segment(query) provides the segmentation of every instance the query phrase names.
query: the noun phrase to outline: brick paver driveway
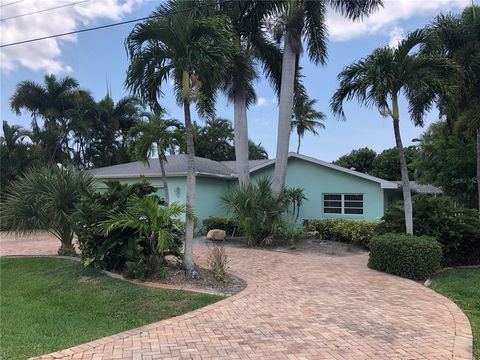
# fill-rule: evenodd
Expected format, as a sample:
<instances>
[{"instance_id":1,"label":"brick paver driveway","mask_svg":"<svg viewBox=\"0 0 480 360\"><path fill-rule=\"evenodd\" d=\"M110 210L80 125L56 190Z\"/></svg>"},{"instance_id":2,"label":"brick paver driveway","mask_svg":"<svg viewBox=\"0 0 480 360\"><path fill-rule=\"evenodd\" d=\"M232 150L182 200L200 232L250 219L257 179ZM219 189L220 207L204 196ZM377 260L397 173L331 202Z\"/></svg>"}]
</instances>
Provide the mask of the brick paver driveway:
<instances>
[{"instance_id":1,"label":"brick paver driveway","mask_svg":"<svg viewBox=\"0 0 480 360\"><path fill-rule=\"evenodd\" d=\"M42 357L46 359L58 358L75 359L342 359L471 359L471 331L467 318L452 302L417 283L371 270L366 267L367 255L340 257L299 255L241 248L228 248L230 270L247 281L248 287L238 294L217 303L181 316L152 324ZM195 245L197 263L203 263L206 252L205 246Z\"/></svg>"}]
</instances>

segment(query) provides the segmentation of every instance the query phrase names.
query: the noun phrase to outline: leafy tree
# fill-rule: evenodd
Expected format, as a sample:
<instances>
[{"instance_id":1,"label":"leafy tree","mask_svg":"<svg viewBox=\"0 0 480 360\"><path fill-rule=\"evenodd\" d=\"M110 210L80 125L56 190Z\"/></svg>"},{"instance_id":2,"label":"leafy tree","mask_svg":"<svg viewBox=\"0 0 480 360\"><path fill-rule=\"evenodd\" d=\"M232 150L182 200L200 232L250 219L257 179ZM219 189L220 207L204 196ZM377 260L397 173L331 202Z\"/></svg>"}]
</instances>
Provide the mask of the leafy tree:
<instances>
[{"instance_id":1,"label":"leafy tree","mask_svg":"<svg viewBox=\"0 0 480 360\"><path fill-rule=\"evenodd\" d=\"M215 93L223 77L224 71L231 60L231 55L236 53L231 28L223 16L208 16L204 7L199 7L199 2L194 0L176 1L169 0L154 11L151 18L135 26L126 41L130 62L127 72L126 86L145 100L155 110L159 109L158 97L161 93L161 85L167 82L170 77L174 80L174 88L178 104L184 107L187 156L187 205L194 210L195 204L195 156L192 123L190 110L191 104L196 104L200 114L213 114ZM196 275L192 251L194 219L187 217L185 229L185 243L184 266L188 273Z\"/></svg>"},{"instance_id":2,"label":"leafy tree","mask_svg":"<svg viewBox=\"0 0 480 360\"><path fill-rule=\"evenodd\" d=\"M462 75L455 78L459 84L459 91L442 98L441 109L449 123L456 123L453 129L459 132L467 132L476 135L476 159L477 194L478 208L480 212L480 81L480 6L471 4L473 6L466 7L461 14L439 14L427 29L431 40L423 49L425 53L443 56L448 59L452 60L460 67Z\"/></svg>"},{"instance_id":3,"label":"leafy tree","mask_svg":"<svg viewBox=\"0 0 480 360\"><path fill-rule=\"evenodd\" d=\"M403 93L407 99L411 119L416 125L423 126L423 116L446 90L449 82L455 73L455 66L449 61L443 57L426 55L412 52L416 46L426 42L428 37L424 31L416 31L411 33L395 48L386 47L375 50L371 55L348 66L339 75L339 88L332 97L331 106L333 112L344 118L343 103L355 97L364 106L378 108L382 116L389 117L393 120L395 139L401 168L406 230L407 234L413 234L412 206L408 170L399 127L400 116L398 102L398 97Z\"/></svg>"},{"instance_id":4,"label":"leafy tree","mask_svg":"<svg viewBox=\"0 0 480 360\"><path fill-rule=\"evenodd\" d=\"M383 179L393 181L402 179L399 156L397 148L391 148L383 151L377 155L373 162L373 168L370 174ZM417 147L413 146L410 146L403 149L407 166L409 179L416 179L415 169L416 170L415 162L417 157L418 151Z\"/></svg>"},{"instance_id":5,"label":"leafy tree","mask_svg":"<svg viewBox=\"0 0 480 360\"><path fill-rule=\"evenodd\" d=\"M301 0L297 1L279 1L278 18L275 19L274 36L279 41L283 39L283 51L282 72L280 92L278 135L273 191L278 194L284 189L286 174L294 99L295 78L298 71L298 65L303 43L307 44L308 56L315 64L325 64L327 56L327 30L326 21L327 5L331 5L334 10L339 12L346 17L353 20L357 20L369 14L383 4L381 0L372 0L354 1L346 0L316 1Z\"/></svg>"},{"instance_id":6,"label":"leafy tree","mask_svg":"<svg viewBox=\"0 0 480 360\"><path fill-rule=\"evenodd\" d=\"M217 161L235 160L235 151L233 143L234 133L229 120L218 118L207 120L204 127L198 127L197 133L194 139L196 154L197 156L206 158Z\"/></svg>"},{"instance_id":7,"label":"leafy tree","mask_svg":"<svg viewBox=\"0 0 480 360\"><path fill-rule=\"evenodd\" d=\"M168 206L169 202L169 192L167 179L164 164L167 160L166 155L166 150L174 138L174 129L178 128L180 124L176 119L162 119L162 112L146 114L146 121L140 121L134 124L130 129L129 134L131 137L130 150L135 157L149 166L149 160L156 151L159 163L162 177L165 202Z\"/></svg>"},{"instance_id":8,"label":"leafy tree","mask_svg":"<svg viewBox=\"0 0 480 360\"><path fill-rule=\"evenodd\" d=\"M324 129L326 125L316 120L325 120L325 114L314 109L314 105L316 104L317 100L313 99L309 99L305 97L301 96L295 102L291 125L292 131L296 131L298 138L298 142L297 153L299 153L301 144L301 140L305 134L305 132L310 132L314 135L318 135L317 128Z\"/></svg>"},{"instance_id":9,"label":"leafy tree","mask_svg":"<svg viewBox=\"0 0 480 360\"><path fill-rule=\"evenodd\" d=\"M341 156L341 157L332 163L350 169L352 168L357 171L368 174L371 174L374 167L374 162L377 156L376 152L368 147L364 147L357 150L352 150L349 154Z\"/></svg>"},{"instance_id":10,"label":"leafy tree","mask_svg":"<svg viewBox=\"0 0 480 360\"><path fill-rule=\"evenodd\" d=\"M256 144L253 140L249 140L248 145L249 156L249 160L264 160L268 159L268 154L266 150L261 144L262 143Z\"/></svg>"},{"instance_id":11,"label":"leafy tree","mask_svg":"<svg viewBox=\"0 0 480 360\"><path fill-rule=\"evenodd\" d=\"M131 160L127 147L128 143L129 130L134 124L141 120L141 116L143 111L143 106L138 98L132 96L128 96L120 99L116 104L108 93L103 99L98 102L92 132L92 138L88 148L87 155L92 167L101 167L124 163Z\"/></svg>"},{"instance_id":12,"label":"leafy tree","mask_svg":"<svg viewBox=\"0 0 480 360\"><path fill-rule=\"evenodd\" d=\"M68 160L68 135L70 127L70 119L69 112L75 107L78 93L79 93L79 84L75 79L68 77L57 79L55 75L46 75L43 85L30 81L23 81L17 85L15 92L11 98L10 103L12 110L20 115L22 110L26 110L31 114L32 120L33 136L32 140L43 147L48 154L50 162L58 162L63 163ZM38 125L38 117L44 120L43 126Z\"/></svg>"},{"instance_id":13,"label":"leafy tree","mask_svg":"<svg viewBox=\"0 0 480 360\"><path fill-rule=\"evenodd\" d=\"M9 231L17 231L25 233L31 233L40 230L46 230L56 237L61 243L58 255L71 255L75 253L73 245L74 227L73 215L75 211L75 207L82 194L94 191L94 178L86 172L78 171L71 167L48 166L37 170L29 170L8 189L2 208L1 221L4 228Z\"/></svg>"},{"instance_id":14,"label":"leafy tree","mask_svg":"<svg viewBox=\"0 0 480 360\"><path fill-rule=\"evenodd\" d=\"M30 143L25 143L23 139L31 137L31 133L18 125L10 125L4 120L2 126L3 132L3 136L0 136L0 186L1 196L3 196L6 189L11 182L19 178L25 171L41 162L41 155L38 150Z\"/></svg>"},{"instance_id":15,"label":"leafy tree","mask_svg":"<svg viewBox=\"0 0 480 360\"><path fill-rule=\"evenodd\" d=\"M477 199L477 188L475 178L475 150L476 142L474 134L467 132L452 131L447 122L443 121L432 124L421 136L418 150L418 154L415 165L420 181L426 183L430 183L435 185L441 187L444 194L451 197L461 204L468 207L475 207Z\"/></svg>"}]
</instances>

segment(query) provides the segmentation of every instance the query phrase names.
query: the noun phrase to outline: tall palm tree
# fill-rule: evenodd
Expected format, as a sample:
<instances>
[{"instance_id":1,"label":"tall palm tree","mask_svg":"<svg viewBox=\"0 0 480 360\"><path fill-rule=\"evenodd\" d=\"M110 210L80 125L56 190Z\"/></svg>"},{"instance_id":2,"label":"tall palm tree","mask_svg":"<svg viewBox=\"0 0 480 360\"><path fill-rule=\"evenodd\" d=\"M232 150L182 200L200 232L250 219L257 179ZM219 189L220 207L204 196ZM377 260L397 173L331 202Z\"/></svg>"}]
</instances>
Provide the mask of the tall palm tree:
<instances>
[{"instance_id":1,"label":"tall palm tree","mask_svg":"<svg viewBox=\"0 0 480 360\"><path fill-rule=\"evenodd\" d=\"M444 98L442 107L449 123L456 123L459 128L465 128L475 134L477 140L476 152L477 162L476 166L478 195L478 207L480 212L480 6L473 5L465 8L462 14L442 14L436 17L431 25L427 28L431 41L422 49L427 53L438 54L454 61L461 69L463 76L459 77L460 83L459 90L453 98Z\"/></svg>"},{"instance_id":2,"label":"tall palm tree","mask_svg":"<svg viewBox=\"0 0 480 360\"><path fill-rule=\"evenodd\" d=\"M164 193L164 198L168 207L169 203L169 192L167 179L164 164L167 161L166 154L167 149L173 141L174 135L173 131L179 127L179 122L174 119L164 119L162 112L146 114L146 121L139 121L132 126L129 132L131 138L130 146L130 150L135 157L146 164L149 164L149 159L156 150L160 167L162 178Z\"/></svg>"},{"instance_id":3,"label":"tall palm tree","mask_svg":"<svg viewBox=\"0 0 480 360\"><path fill-rule=\"evenodd\" d=\"M314 99L309 99L305 97L300 97L295 103L291 126L292 127L292 131L296 130L298 138L298 142L297 153L299 153L301 144L301 140L305 134L305 132L310 132L314 135L318 135L316 128L325 129L325 125L317 120L321 121L325 119L325 114L322 112L314 110L314 106L318 100Z\"/></svg>"},{"instance_id":4,"label":"tall palm tree","mask_svg":"<svg viewBox=\"0 0 480 360\"><path fill-rule=\"evenodd\" d=\"M413 218L411 196L407 165L399 127L400 117L398 99L401 94L405 96L409 106L410 119L418 126L423 126L423 116L446 91L448 84L456 70L455 66L445 58L438 56L430 56L411 52L415 47L427 41L427 34L423 31L416 31L409 34L395 49L387 47L377 49L371 55L352 64L344 69L339 75L339 87L331 99L331 108L334 113L345 119L343 107L345 101L355 98L364 106L378 108L382 116L392 118L396 144L399 157L401 170L406 230L407 234L413 234Z\"/></svg>"},{"instance_id":5,"label":"tall palm tree","mask_svg":"<svg viewBox=\"0 0 480 360\"><path fill-rule=\"evenodd\" d=\"M274 193L280 193L283 189L285 184L291 127L291 120L293 111L295 75L298 69L299 58L302 52L302 37L307 46L309 58L316 64L325 64L327 55L327 33L326 16L328 5L349 19L356 20L368 15L382 5L382 0L364 0L358 1L342 0L311 1L307 0L289 0L280 2L281 6L274 30L274 34L278 41L283 40L283 54L278 127L277 146L273 187Z\"/></svg>"},{"instance_id":6,"label":"tall palm tree","mask_svg":"<svg viewBox=\"0 0 480 360\"><path fill-rule=\"evenodd\" d=\"M49 153L51 162L64 161L68 151L68 138L70 116L69 118L68 113L75 105L75 97L79 90L79 84L75 79L68 77L57 79L55 75L47 75L44 80L44 84L38 84L32 81L23 81L18 84L13 95L10 100L10 105L13 111L20 115L22 110L30 112L32 119L32 126L35 139L44 146ZM38 125L38 118L44 119L43 129Z\"/></svg>"},{"instance_id":7,"label":"tall palm tree","mask_svg":"<svg viewBox=\"0 0 480 360\"><path fill-rule=\"evenodd\" d=\"M178 105L183 106L185 120L187 153L187 204L194 212L195 202L195 157L190 107L193 102L200 114L213 114L215 94L227 64L235 50L231 28L223 16L209 16L201 2L193 0L177 1L170 0L153 12L153 18L135 26L126 41L130 62L127 72L126 86L149 103L153 109L159 109L158 96L162 94L161 87L171 77L174 81L174 87ZM194 223L192 217L187 217L185 228L185 243L184 266L189 274L196 275L192 250Z\"/></svg>"},{"instance_id":8,"label":"tall palm tree","mask_svg":"<svg viewBox=\"0 0 480 360\"><path fill-rule=\"evenodd\" d=\"M238 52L234 54L225 75L223 88L227 95L234 105L234 132L235 154L239 184L246 185L249 181L248 148L248 133L247 110L250 105L255 102L256 96L253 83L257 76L253 62L259 62L262 66L267 77L273 85L275 89L279 88L281 72L281 52L277 45L267 37L262 23L266 16L273 14L278 5L275 1L248 0L242 1L219 2L219 13L226 15L231 23L235 33L235 40L238 44Z\"/></svg>"}]
</instances>

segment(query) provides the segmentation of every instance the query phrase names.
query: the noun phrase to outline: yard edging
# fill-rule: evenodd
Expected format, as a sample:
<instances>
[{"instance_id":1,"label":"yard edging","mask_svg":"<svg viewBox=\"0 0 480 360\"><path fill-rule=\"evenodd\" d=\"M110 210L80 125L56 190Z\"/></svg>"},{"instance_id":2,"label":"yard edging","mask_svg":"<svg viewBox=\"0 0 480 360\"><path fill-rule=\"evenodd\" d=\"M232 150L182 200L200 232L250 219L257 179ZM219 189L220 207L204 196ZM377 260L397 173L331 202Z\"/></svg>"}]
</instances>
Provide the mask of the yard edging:
<instances>
[{"instance_id":1,"label":"yard edging","mask_svg":"<svg viewBox=\"0 0 480 360\"><path fill-rule=\"evenodd\" d=\"M227 298L236 295L236 294L233 295L199 288L173 285L147 281L143 281L134 279L126 279L123 275L105 270L101 269L96 269L104 274L110 277L115 279L124 281L135 285L139 285L148 287L153 288L169 290L174 290L201 293L209 295L214 295L221 296ZM8 255L2 257L9 258L23 258L27 257L42 258L53 258L69 260L75 262L82 263L81 259L77 257L70 256L52 255ZM238 294L246 290L246 286L245 288L239 291ZM246 281L239 277L241 279L246 282Z\"/></svg>"}]
</instances>

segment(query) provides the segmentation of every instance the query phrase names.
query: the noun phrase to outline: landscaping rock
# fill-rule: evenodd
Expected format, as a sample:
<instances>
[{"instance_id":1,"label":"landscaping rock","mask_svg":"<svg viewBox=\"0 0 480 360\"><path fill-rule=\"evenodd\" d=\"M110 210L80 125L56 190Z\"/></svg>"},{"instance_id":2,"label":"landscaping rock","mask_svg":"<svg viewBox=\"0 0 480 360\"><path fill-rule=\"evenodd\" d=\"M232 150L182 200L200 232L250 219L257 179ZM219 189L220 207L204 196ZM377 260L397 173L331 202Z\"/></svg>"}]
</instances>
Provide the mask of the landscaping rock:
<instances>
[{"instance_id":1,"label":"landscaping rock","mask_svg":"<svg viewBox=\"0 0 480 360\"><path fill-rule=\"evenodd\" d=\"M207 239L209 240L220 241L224 241L226 238L226 232L223 230L215 229L211 229L213 230L208 231L207 235Z\"/></svg>"}]
</instances>

